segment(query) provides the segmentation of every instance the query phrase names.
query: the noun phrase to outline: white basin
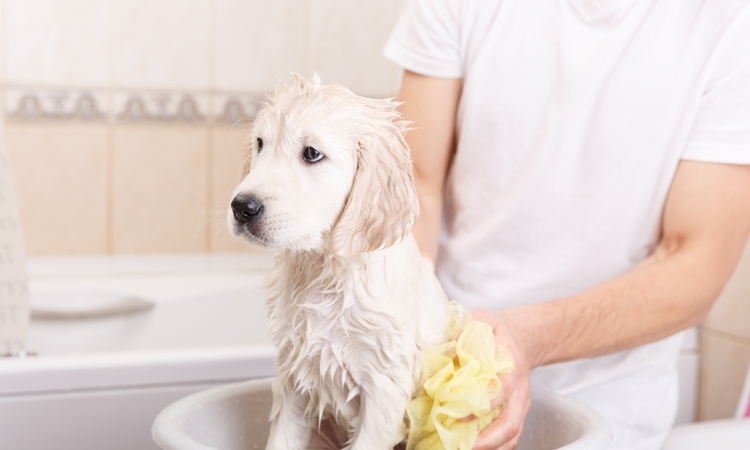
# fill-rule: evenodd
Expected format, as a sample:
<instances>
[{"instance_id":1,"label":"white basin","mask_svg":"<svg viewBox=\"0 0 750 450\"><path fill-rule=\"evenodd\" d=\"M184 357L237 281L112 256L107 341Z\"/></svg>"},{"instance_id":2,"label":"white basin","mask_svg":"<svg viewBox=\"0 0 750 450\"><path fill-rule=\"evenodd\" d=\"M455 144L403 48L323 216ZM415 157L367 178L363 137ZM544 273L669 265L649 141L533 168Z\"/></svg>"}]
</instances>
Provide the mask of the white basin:
<instances>
[{"instance_id":1,"label":"white basin","mask_svg":"<svg viewBox=\"0 0 750 450\"><path fill-rule=\"evenodd\" d=\"M702 450L706 449L737 450L747 450L750 446L750 419L732 419L728 420L722 420L708 421L675 427L672 431L663 450Z\"/></svg>"},{"instance_id":2,"label":"white basin","mask_svg":"<svg viewBox=\"0 0 750 450\"><path fill-rule=\"evenodd\" d=\"M268 436L268 418L272 404L271 385L273 378L268 378L209 389L181 399L163 410L156 419L152 428L153 439L163 450L263 450ZM525 422L523 435L517 450L547 450L563 448L567 450L593 450L606 449L611 441L611 432L608 425L601 416L586 406L572 400L547 391L532 391L533 403Z\"/></svg>"}]
</instances>

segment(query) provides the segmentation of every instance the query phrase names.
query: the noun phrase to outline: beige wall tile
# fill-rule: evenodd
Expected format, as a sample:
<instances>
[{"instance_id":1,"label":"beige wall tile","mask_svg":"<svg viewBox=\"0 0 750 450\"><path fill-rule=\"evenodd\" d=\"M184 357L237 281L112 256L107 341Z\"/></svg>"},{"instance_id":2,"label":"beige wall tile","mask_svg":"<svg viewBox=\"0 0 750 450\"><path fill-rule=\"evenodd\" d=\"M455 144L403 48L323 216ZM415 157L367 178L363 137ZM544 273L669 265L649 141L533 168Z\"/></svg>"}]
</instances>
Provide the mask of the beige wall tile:
<instances>
[{"instance_id":1,"label":"beige wall tile","mask_svg":"<svg viewBox=\"0 0 750 450\"><path fill-rule=\"evenodd\" d=\"M7 124L7 136L25 234L28 255L103 254L106 249L106 161L107 129L105 125L67 124Z\"/></svg>"},{"instance_id":2,"label":"beige wall tile","mask_svg":"<svg viewBox=\"0 0 750 450\"><path fill-rule=\"evenodd\" d=\"M703 330L701 342L702 353L701 362L701 389L699 411L699 420L713 420L733 417L737 406L750 361L750 341L712 332L708 330Z\"/></svg>"},{"instance_id":3,"label":"beige wall tile","mask_svg":"<svg viewBox=\"0 0 750 450\"><path fill-rule=\"evenodd\" d=\"M246 129L240 125L233 127L215 127L213 139L212 184L212 202L209 208L211 216L211 251L218 252L258 251L249 246L244 240L233 237L229 232L227 226L227 214L233 191L241 180L241 175L244 162L247 133Z\"/></svg>"},{"instance_id":4,"label":"beige wall tile","mask_svg":"<svg viewBox=\"0 0 750 450\"><path fill-rule=\"evenodd\" d=\"M297 72L306 76L311 76L307 61L306 22L306 2L298 0L217 0L216 13L216 54L215 85L218 90L249 92L272 92L276 85L276 79L290 80L290 72Z\"/></svg>"},{"instance_id":5,"label":"beige wall tile","mask_svg":"<svg viewBox=\"0 0 750 450\"><path fill-rule=\"evenodd\" d=\"M342 0L311 0L310 20L312 69L320 75L324 84L342 84L358 94L379 97L393 96L397 94L401 69L383 57L382 51L398 16L400 5L399 1L367 0L354 1Z\"/></svg>"},{"instance_id":6,"label":"beige wall tile","mask_svg":"<svg viewBox=\"0 0 750 450\"><path fill-rule=\"evenodd\" d=\"M167 126L132 126L122 125L114 128L113 139L113 251L119 253L200 252L207 250L205 220L207 182L206 178L207 132L205 127Z\"/></svg>"},{"instance_id":7,"label":"beige wall tile","mask_svg":"<svg viewBox=\"0 0 750 450\"><path fill-rule=\"evenodd\" d=\"M18 84L35 84L63 86L104 86L107 82L108 58L109 0L6 0L6 66L7 82Z\"/></svg>"},{"instance_id":8,"label":"beige wall tile","mask_svg":"<svg viewBox=\"0 0 750 450\"><path fill-rule=\"evenodd\" d=\"M735 335L750 340L750 244L745 250L736 270L712 310L703 326L707 328Z\"/></svg>"},{"instance_id":9,"label":"beige wall tile","mask_svg":"<svg viewBox=\"0 0 750 450\"><path fill-rule=\"evenodd\" d=\"M210 25L211 15L210 0L115 0L115 28L113 36L114 82L117 87L146 87L160 89L207 89L209 82L210 38Z\"/></svg>"}]
</instances>

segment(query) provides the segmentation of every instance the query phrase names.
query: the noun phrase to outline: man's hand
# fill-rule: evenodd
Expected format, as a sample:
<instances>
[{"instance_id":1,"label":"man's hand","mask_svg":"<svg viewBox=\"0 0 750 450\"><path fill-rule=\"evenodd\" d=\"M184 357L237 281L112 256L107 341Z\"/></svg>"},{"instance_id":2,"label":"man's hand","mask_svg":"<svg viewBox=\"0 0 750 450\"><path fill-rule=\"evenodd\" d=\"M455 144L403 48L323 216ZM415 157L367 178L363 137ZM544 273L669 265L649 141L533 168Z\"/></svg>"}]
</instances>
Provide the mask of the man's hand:
<instances>
[{"instance_id":1,"label":"man's hand","mask_svg":"<svg viewBox=\"0 0 750 450\"><path fill-rule=\"evenodd\" d=\"M524 420L531 406L530 387L530 371L529 360L522 343L517 340L510 324L502 311L474 310L472 314L472 319L489 324L492 328L498 345L504 346L510 353L514 362L515 368L511 373L499 375L502 386L501 392L491 403L491 410L505 404L500 416L481 433L474 447L475 450L512 450L517 446L523 427ZM474 420L472 416L462 420Z\"/></svg>"}]
</instances>

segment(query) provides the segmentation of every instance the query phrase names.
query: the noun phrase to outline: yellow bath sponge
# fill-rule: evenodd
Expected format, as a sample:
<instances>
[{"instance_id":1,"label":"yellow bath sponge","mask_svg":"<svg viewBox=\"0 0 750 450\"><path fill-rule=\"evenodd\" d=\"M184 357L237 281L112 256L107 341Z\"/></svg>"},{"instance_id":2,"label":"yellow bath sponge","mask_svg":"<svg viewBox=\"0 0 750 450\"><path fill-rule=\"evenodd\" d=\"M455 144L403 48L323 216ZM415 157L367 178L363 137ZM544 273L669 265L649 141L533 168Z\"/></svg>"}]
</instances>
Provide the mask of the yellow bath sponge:
<instances>
[{"instance_id":1,"label":"yellow bath sponge","mask_svg":"<svg viewBox=\"0 0 750 450\"><path fill-rule=\"evenodd\" d=\"M411 401L406 408L410 423L407 450L472 450L479 433L499 415L502 407L490 410L490 401L500 393L502 386L497 374L510 372L514 369L513 360L505 348L497 348L491 327L486 324L470 320L470 316L457 302L451 302L448 312L451 320L446 343L426 352L421 395ZM476 416L475 420L464 422L457 421L472 414Z\"/></svg>"}]
</instances>

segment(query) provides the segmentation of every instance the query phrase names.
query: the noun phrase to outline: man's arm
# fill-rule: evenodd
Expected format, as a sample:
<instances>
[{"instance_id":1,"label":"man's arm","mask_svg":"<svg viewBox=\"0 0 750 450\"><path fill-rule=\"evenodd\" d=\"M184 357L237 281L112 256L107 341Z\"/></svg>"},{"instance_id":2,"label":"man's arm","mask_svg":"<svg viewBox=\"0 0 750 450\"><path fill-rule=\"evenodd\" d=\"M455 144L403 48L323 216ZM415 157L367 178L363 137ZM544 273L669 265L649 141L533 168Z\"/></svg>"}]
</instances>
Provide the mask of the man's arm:
<instances>
[{"instance_id":1,"label":"man's arm","mask_svg":"<svg viewBox=\"0 0 750 450\"><path fill-rule=\"evenodd\" d=\"M399 108L405 120L413 121L412 128L406 137L414 163L414 171L420 207L420 215L412 231L421 250L429 255L432 260L436 260L442 212L444 184L455 148L455 124L457 107L461 91L461 80L429 77L405 71L398 100L403 103Z\"/></svg>"},{"instance_id":2,"label":"man's arm","mask_svg":"<svg viewBox=\"0 0 750 450\"><path fill-rule=\"evenodd\" d=\"M507 388L493 403L493 407L507 401L507 405L500 417L481 434L475 449L513 449L517 443L529 405L529 371L537 366L608 354L658 340L699 323L704 319L735 267L750 233L750 166L683 161L679 165L665 205L660 242L651 256L629 271L579 294L535 305L518 307L500 311L473 311L474 318L491 324L499 341L507 344L517 363L517 371L503 380Z\"/></svg>"},{"instance_id":3,"label":"man's arm","mask_svg":"<svg viewBox=\"0 0 750 450\"><path fill-rule=\"evenodd\" d=\"M750 232L750 166L682 161L678 167L664 210L661 239L652 255L625 274L576 295L538 305L516 308L506 311L507 317L529 354L532 367L582 358L604 355L658 340L699 323L704 319L736 266Z\"/></svg>"}]
</instances>

